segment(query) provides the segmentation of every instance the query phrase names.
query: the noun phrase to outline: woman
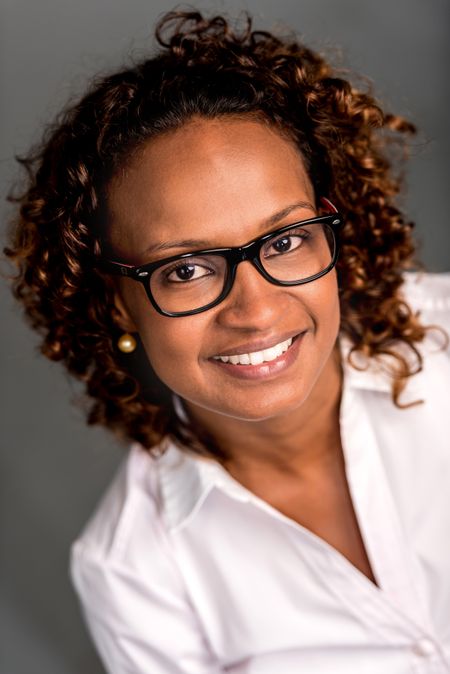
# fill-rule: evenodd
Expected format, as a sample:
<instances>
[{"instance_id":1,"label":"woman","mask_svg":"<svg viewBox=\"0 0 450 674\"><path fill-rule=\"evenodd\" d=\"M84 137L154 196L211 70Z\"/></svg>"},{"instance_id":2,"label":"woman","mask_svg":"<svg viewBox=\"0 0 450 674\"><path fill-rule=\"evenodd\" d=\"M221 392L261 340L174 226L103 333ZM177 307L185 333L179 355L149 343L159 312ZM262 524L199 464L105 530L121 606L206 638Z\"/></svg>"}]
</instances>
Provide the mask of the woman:
<instances>
[{"instance_id":1,"label":"woman","mask_svg":"<svg viewBox=\"0 0 450 674\"><path fill-rule=\"evenodd\" d=\"M251 30L251 21L237 34L221 16L208 20L195 12L173 12L163 18L156 30L161 49L155 56L100 81L59 120L35 155L24 160L31 182L23 197L14 240L6 253L20 266L15 291L43 338L42 351L83 381L93 402L88 422L105 425L133 444L113 483L72 549L72 576L90 631L109 673L318 672L450 672L449 415L450 364L444 331L429 324L450 325L449 277L406 272L414 267L411 228L395 204L400 185L388 157L392 144L415 129L404 119L383 113L372 97L340 78L320 56L291 40Z\"/></svg>"}]
</instances>

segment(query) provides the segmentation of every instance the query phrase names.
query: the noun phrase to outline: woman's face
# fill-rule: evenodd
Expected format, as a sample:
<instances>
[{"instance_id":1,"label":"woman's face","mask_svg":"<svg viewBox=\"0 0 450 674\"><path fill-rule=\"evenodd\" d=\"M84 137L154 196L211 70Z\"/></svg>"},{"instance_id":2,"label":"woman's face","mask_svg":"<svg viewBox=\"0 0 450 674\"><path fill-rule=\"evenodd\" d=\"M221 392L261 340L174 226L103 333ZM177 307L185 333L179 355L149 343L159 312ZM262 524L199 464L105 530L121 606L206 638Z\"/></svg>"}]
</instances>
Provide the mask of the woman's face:
<instances>
[{"instance_id":1,"label":"woman's face","mask_svg":"<svg viewBox=\"0 0 450 674\"><path fill-rule=\"evenodd\" d=\"M301 286L283 287L271 284L260 275L250 262L246 261L238 266L233 289L222 303L200 314L174 318L161 315L153 308L142 285L126 277L119 280L118 305L123 317L121 325L125 330L137 330L155 372L169 388L183 398L192 410L208 411L244 420L262 420L288 413L304 403L331 362L340 320L337 283L335 270L312 282ZM213 120L195 119L180 129L148 142L122 173L112 181L109 192L111 242L117 259L136 265L202 248L239 246L274 229L315 216L313 189L298 151L292 143L260 121L231 118ZM259 360L253 355L281 343L289 344L294 340L285 353L269 352L268 361L253 365L225 363L216 356L249 354L249 360ZM164 249L151 251L163 243Z\"/></svg>"}]
</instances>

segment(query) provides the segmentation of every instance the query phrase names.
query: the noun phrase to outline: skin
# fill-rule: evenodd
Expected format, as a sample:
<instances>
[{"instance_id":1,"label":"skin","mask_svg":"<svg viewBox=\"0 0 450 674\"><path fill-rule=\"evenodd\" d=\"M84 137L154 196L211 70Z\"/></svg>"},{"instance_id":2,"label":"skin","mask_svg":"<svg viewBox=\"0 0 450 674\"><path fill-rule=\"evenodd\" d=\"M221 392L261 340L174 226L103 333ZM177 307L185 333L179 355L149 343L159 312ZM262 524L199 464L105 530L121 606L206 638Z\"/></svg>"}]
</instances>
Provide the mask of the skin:
<instances>
[{"instance_id":1,"label":"skin","mask_svg":"<svg viewBox=\"0 0 450 674\"><path fill-rule=\"evenodd\" d=\"M245 486L340 549L364 574L373 579L356 521L346 481L339 429L339 408L342 383L342 372L337 345L340 317L336 270L304 286L282 287L269 284L248 261L239 265L233 290L220 305L194 316L173 318L162 316L152 308L142 285L124 277L117 280L116 302L121 329L138 332L153 368L161 380L182 398L189 414L198 420L228 452L227 470ZM242 245L266 232L315 215L314 192L300 155L294 144L268 125L255 120L229 117L215 120L194 119L180 129L156 138L144 145L112 183L109 190L110 238L116 259L135 265L200 248ZM306 330L295 360L280 372L257 381L245 380L232 376L211 359L215 355L232 352L236 347L268 340L273 344ZM159 244L194 239L202 243L151 252L147 249ZM297 203L302 203L274 224L268 224L269 217Z\"/></svg>"}]
</instances>

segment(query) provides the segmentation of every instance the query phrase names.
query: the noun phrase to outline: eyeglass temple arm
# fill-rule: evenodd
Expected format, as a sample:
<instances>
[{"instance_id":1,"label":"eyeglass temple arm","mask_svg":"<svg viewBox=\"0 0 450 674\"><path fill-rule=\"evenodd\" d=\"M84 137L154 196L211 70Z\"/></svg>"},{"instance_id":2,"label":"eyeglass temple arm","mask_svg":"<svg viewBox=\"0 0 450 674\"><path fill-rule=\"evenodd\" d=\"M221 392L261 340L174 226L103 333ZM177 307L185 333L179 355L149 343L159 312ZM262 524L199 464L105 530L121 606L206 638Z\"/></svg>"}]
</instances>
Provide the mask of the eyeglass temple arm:
<instances>
[{"instance_id":1,"label":"eyeglass temple arm","mask_svg":"<svg viewBox=\"0 0 450 674\"><path fill-rule=\"evenodd\" d=\"M320 197L320 201L323 206L330 214L339 212L338 211L338 210L334 205L328 198L324 197Z\"/></svg>"},{"instance_id":2,"label":"eyeglass temple arm","mask_svg":"<svg viewBox=\"0 0 450 674\"><path fill-rule=\"evenodd\" d=\"M104 271L117 275L128 277L136 278L136 267L126 264L120 262L116 262L111 260L98 259L96 262L96 266Z\"/></svg>"}]
</instances>

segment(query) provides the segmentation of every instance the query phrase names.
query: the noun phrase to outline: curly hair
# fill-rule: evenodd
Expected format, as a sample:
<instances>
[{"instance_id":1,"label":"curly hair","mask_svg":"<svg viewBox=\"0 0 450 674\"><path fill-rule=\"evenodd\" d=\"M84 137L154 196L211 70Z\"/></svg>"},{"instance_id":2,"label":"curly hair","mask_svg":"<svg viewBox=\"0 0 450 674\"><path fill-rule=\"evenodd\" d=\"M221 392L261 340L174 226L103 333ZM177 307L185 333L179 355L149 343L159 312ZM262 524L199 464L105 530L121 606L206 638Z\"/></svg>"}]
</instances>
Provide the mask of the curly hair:
<instances>
[{"instance_id":1,"label":"curly hair","mask_svg":"<svg viewBox=\"0 0 450 674\"><path fill-rule=\"evenodd\" d=\"M26 156L17 158L27 171L28 183L22 194L8 197L20 205L6 254L19 267L13 288L34 328L42 334L41 351L50 359L63 362L70 373L84 382L90 403L88 423L106 425L124 438L136 440L151 451L166 435L206 456L222 455L211 439L176 416L170 393L146 364L146 381L136 374L142 352L125 360L115 347L119 333L111 283L95 270L92 259L101 252L105 236L106 194L109 181L147 139L178 128L195 115L210 119L226 115L253 115L294 139L303 157L317 195L331 196L344 218L340 258L337 266L341 307L341 329L352 344L349 361L356 352L370 358L391 355L392 397L396 405L409 377L422 369L422 356L416 345L424 338L426 329L402 297L403 271L415 265L411 222L405 220L395 201L402 185L390 147L406 147L406 138L416 130L405 118L384 113L366 86L355 87L318 54L298 42L296 36L279 37L269 32L252 30L252 18L247 14L244 27L233 27L222 15L208 19L196 11L169 11L156 26L157 52L126 69L93 81L87 95L68 107L45 132L41 144ZM415 357L412 363L399 344Z\"/></svg>"}]
</instances>

